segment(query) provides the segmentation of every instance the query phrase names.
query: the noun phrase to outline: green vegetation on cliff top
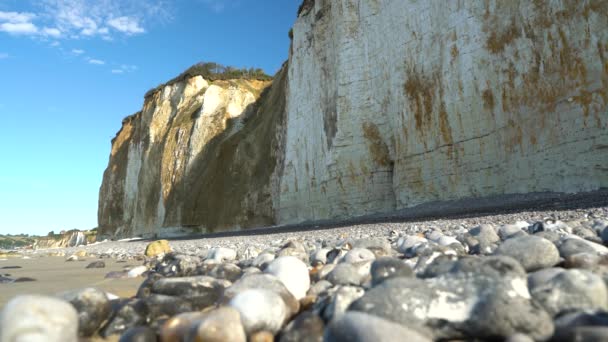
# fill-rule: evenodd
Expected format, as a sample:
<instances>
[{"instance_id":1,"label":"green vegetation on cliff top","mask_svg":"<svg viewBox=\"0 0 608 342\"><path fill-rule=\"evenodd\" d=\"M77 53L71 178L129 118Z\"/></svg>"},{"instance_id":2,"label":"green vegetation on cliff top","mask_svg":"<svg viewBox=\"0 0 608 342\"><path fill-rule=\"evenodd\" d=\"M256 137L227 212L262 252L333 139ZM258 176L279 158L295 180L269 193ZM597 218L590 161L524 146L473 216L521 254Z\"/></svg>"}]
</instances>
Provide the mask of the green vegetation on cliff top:
<instances>
[{"instance_id":1,"label":"green vegetation on cliff top","mask_svg":"<svg viewBox=\"0 0 608 342\"><path fill-rule=\"evenodd\" d=\"M236 79L268 81L273 79L273 77L266 74L262 69L256 68L237 68L229 66L224 66L220 64L211 62L204 63L202 62L192 66L182 73L169 81L149 90L143 97L147 98L159 91L164 87L180 82L192 77L201 76L208 81L225 80L238 80Z\"/></svg>"}]
</instances>

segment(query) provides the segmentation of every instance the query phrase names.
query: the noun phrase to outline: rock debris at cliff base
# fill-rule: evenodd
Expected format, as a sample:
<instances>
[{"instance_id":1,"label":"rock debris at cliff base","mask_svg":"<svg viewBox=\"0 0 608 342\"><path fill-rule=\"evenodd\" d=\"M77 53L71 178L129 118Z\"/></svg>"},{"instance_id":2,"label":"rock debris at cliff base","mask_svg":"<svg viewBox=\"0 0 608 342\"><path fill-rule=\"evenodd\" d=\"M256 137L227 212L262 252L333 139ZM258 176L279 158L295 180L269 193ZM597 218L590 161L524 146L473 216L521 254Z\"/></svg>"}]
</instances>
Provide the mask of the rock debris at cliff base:
<instances>
[{"instance_id":1,"label":"rock debris at cliff base","mask_svg":"<svg viewBox=\"0 0 608 342\"><path fill-rule=\"evenodd\" d=\"M109 340L132 341L423 341L465 339L505 339L511 341L598 341L608 339L608 207L581 210L541 211L446 220L356 225L340 228L250 236L147 242L108 242L82 247L87 255L124 260L143 260L143 264L125 271L123 276L141 277L142 281L135 297L120 298L95 288L72 290L53 296L19 296L8 303L0 315L0 341L39 336L46 341L75 341L83 337ZM63 251L67 257L75 255L78 249L68 248ZM28 252L30 257L37 257L44 251Z\"/></svg>"}]
</instances>

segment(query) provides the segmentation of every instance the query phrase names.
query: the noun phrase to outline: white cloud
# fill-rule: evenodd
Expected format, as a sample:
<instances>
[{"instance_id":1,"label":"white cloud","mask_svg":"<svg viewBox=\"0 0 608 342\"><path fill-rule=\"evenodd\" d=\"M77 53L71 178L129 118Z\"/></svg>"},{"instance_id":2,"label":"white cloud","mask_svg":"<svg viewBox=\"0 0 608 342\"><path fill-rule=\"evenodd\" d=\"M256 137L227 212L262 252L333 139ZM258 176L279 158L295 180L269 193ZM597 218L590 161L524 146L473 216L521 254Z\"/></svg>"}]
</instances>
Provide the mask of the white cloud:
<instances>
[{"instance_id":1,"label":"white cloud","mask_svg":"<svg viewBox=\"0 0 608 342\"><path fill-rule=\"evenodd\" d=\"M84 53L85 51L81 49L72 49L72 51L71 52L76 55L80 55Z\"/></svg>"},{"instance_id":2,"label":"white cloud","mask_svg":"<svg viewBox=\"0 0 608 342\"><path fill-rule=\"evenodd\" d=\"M34 24L27 22L11 23L13 22L8 22L0 24L0 30L7 33L17 35L29 35L38 33L38 28Z\"/></svg>"},{"instance_id":3,"label":"white cloud","mask_svg":"<svg viewBox=\"0 0 608 342\"><path fill-rule=\"evenodd\" d=\"M45 27L44 29L43 27L42 33L43 35L48 36L53 38L57 38L61 37L61 32L59 29L55 28L51 28Z\"/></svg>"},{"instance_id":4,"label":"white cloud","mask_svg":"<svg viewBox=\"0 0 608 342\"><path fill-rule=\"evenodd\" d=\"M138 68L138 67L134 65L129 65L123 64L118 67L111 70L111 73L115 74L119 74L130 73L135 72Z\"/></svg>"},{"instance_id":5,"label":"white cloud","mask_svg":"<svg viewBox=\"0 0 608 342\"><path fill-rule=\"evenodd\" d=\"M0 21L12 23L24 23L31 22L36 16L35 14L27 12L6 12L0 11Z\"/></svg>"},{"instance_id":6,"label":"white cloud","mask_svg":"<svg viewBox=\"0 0 608 342\"><path fill-rule=\"evenodd\" d=\"M99 38L110 41L119 36L129 36L146 33L146 27L155 23L164 22L172 19L173 2L168 0L22 0L31 4L32 12L0 11L0 31L16 35L26 35L43 38L66 39Z\"/></svg>"},{"instance_id":7,"label":"white cloud","mask_svg":"<svg viewBox=\"0 0 608 342\"><path fill-rule=\"evenodd\" d=\"M145 31L139 24L138 20L136 18L123 16L124 17L120 17L111 19L107 22L109 26L115 29L120 32L122 32L129 35L136 34L144 33Z\"/></svg>"},{"instance_id":8,"label":"white cloud","mask_svg":"<svg viewBox=\"0 0 608 342\"><path fill-rule=\"evenodd\" d=\"M88 62L89 64L98 65L105 65L105 61L97 59L90 58L89 60L88 58Z\"/></svg>"},{"instance_id":9,"label":"white cloud","mask_svg":"<svg viewBox=\"0 0 608 342\"><path fill-rule=\"evenodd\" d=\"M36 16L35 14L27 12L6 12L0 11L0 31L15 35L30 35L39 33L38 27L31 22Z\"/></svg>"},{"instance_id":10,"label":"white cloud","mask_svg":"<svg viewBox=\"0 0 608 342\"><path fill-rule=\"evenodd\" d=\"M60 42L57 41L53 41L50 45L50 46L55 47L62 45L60 43Z\"/></svg>"}]
</instances>

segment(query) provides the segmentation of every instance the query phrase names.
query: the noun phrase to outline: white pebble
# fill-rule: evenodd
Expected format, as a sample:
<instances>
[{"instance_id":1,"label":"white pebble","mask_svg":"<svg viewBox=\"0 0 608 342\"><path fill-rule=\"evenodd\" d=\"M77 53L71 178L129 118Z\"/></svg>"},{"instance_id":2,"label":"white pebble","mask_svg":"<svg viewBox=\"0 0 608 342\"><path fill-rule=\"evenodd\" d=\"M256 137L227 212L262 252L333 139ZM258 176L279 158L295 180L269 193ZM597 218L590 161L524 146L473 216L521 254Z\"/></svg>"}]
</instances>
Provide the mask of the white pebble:
<instances>
[{"instance_id":1,"label":"white pebble","mask_svg":"<svg viewBox=\"0 0 608 342\"><path fill-rule=\"evenodd\" d=\"M298 300L306 296L306 293L310 286L310 277L306 264L296 257L290 256L281 256L270 263L266 269L265 272L273 275L277 277L295 297Z\"/></svg>"}]
</instances>

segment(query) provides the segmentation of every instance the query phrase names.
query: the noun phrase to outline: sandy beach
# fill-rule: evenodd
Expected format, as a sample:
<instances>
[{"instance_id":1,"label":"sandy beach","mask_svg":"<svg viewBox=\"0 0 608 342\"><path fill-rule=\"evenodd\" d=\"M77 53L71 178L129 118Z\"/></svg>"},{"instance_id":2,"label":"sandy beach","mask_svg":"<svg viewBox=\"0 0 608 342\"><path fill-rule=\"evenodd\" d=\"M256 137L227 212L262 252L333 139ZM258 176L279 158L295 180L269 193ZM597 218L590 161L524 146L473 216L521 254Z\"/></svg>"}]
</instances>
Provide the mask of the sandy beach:
<instances>
[{"instance_id":1,"label":"sandy beach","mask_svg":"<svg viewBox=\"0 0 608 342\"><path fill-rule=\"evenodd\" d=\"M66 262L64 257L35 257L31 259L14 258L0 259L0 275L9 274L12 279L24 277L36 279L35 281L0 284L0 309L11 299L18 295L33 294L53 295L60 292L88 287L96 287L105 291L121 297L129 297L134 295L143 279L141 277L130 279L104 279L106 274L113 271L121 271L127 266L137 266L141 263L134 260L130 262L118 262L112 259L102 259L106 263L106 268L85 268L88 264L99 259L91 257L86 257L79 261ZM17 266L22 268L11 268Z\"/></svg>"}]
</instances>

